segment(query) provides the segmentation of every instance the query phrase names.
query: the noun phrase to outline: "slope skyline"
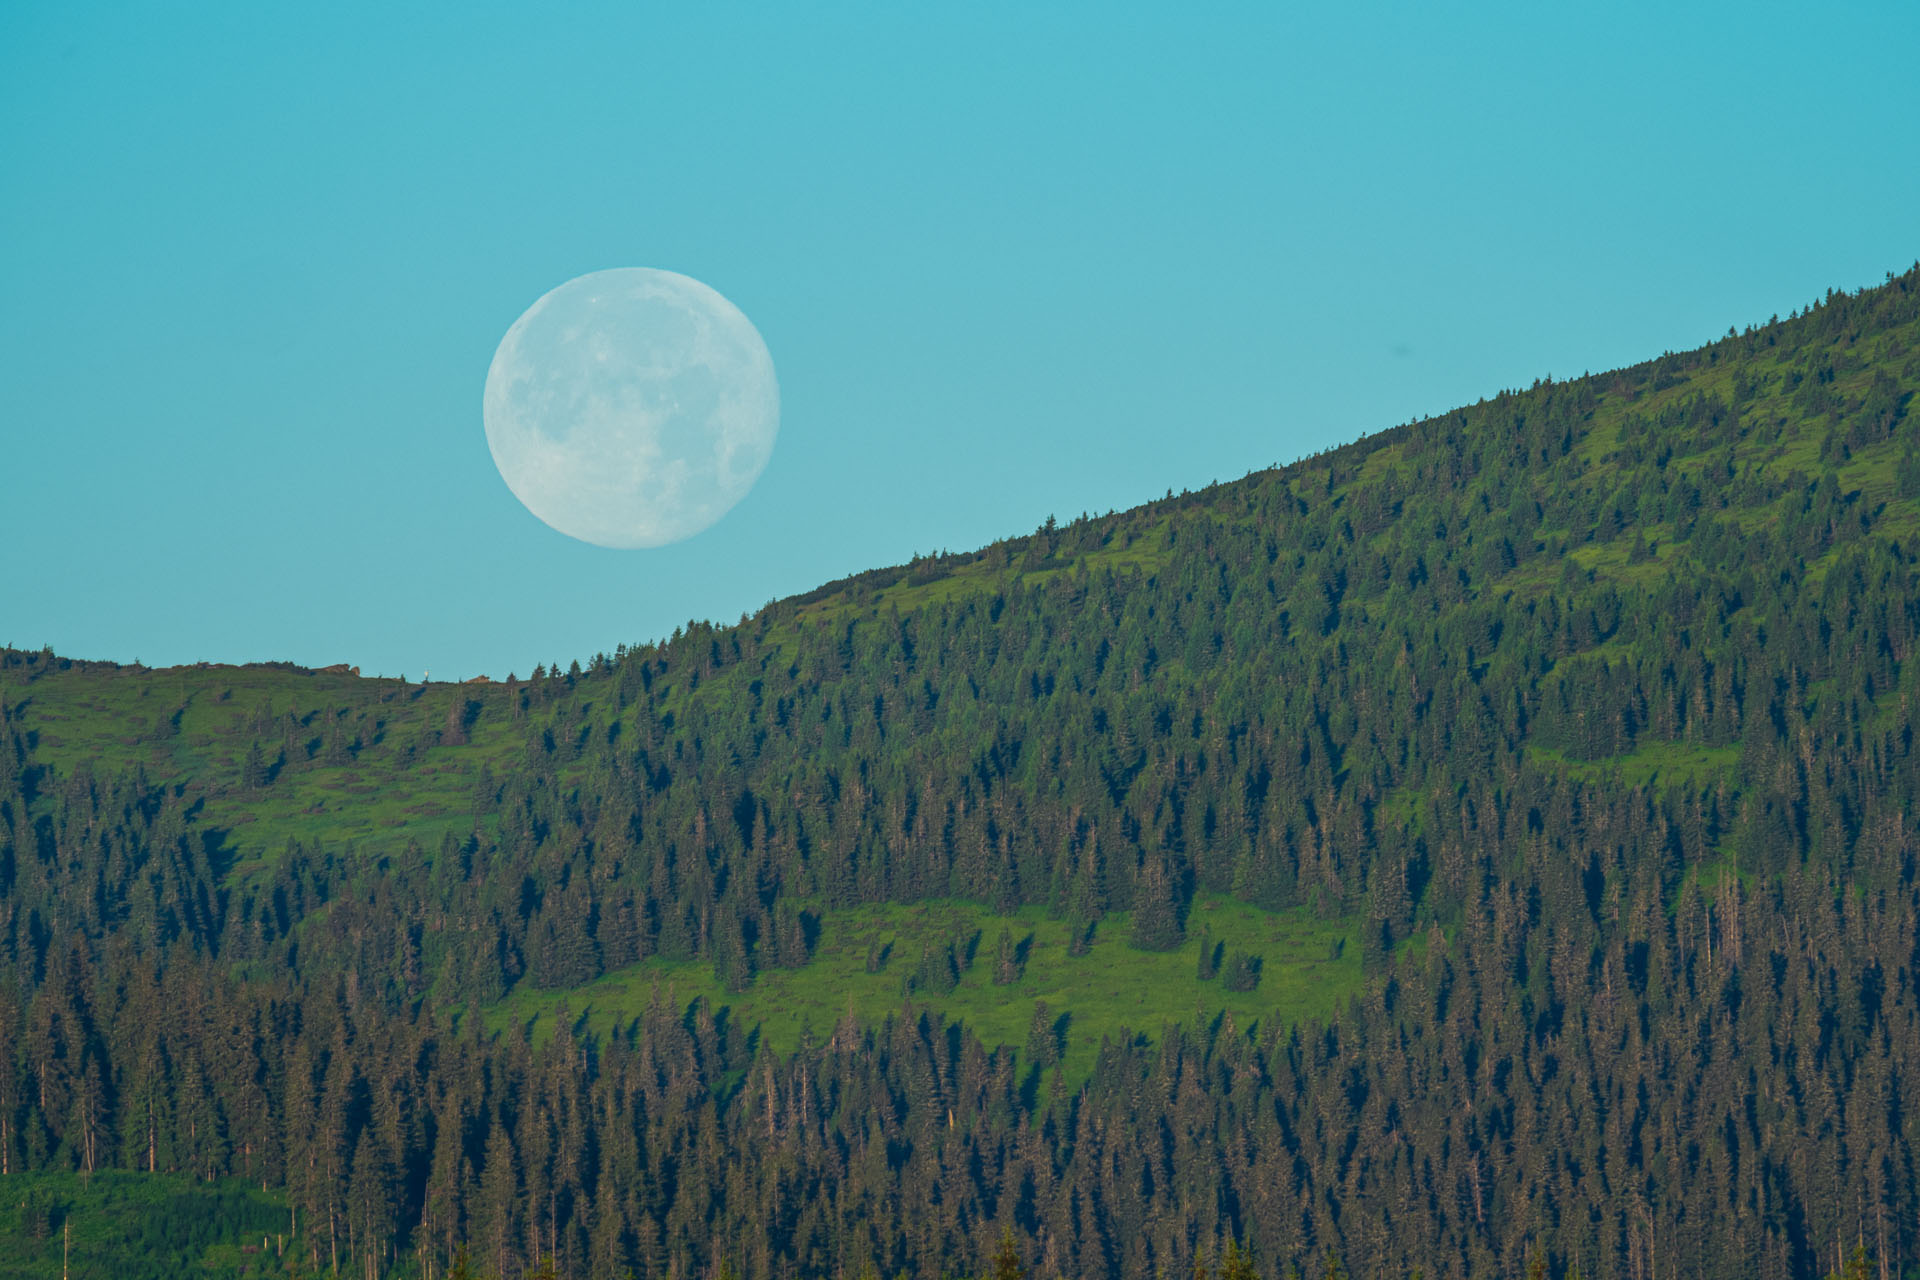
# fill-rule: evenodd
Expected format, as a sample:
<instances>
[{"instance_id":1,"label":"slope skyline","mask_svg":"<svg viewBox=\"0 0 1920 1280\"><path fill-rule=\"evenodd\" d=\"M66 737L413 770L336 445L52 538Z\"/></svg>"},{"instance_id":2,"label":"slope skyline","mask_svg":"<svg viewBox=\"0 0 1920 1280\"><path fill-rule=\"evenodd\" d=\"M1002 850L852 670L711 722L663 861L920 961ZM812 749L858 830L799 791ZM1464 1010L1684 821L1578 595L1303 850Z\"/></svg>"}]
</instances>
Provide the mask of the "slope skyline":
<instances>
[{"instance_id":1,"label":"slope skyline","mask_svg":"<svg viewBox=\"0 0 1920 1280\"><path fill-rule=\"evenodd\" d=\"M1903 268L1914 256L1910 210L1920 206L1920 102L1902 52L1920 43L1920 13L1894 0L1842 4L1825 23L1770 6L1592 11L1496 3L1445 14L1406 4L1314 11L1235 3L1198 16L1114 4L893 13L829 4L805 15L584 5L541 16L483 4L451 18L360 2L315 12L217 5L186 17L85 6L14 4L0 14L0 158L30 180L0 186L0 408L10 459L0 481L25 602L0 606L0 642L151 663L279 658L393 673L494 674L667 634L693 616L726 620L835 576L1245 474L1492 391L1675 350ZM567 545L523 514L490 466L478 417L487 358L516 314L567 277L616 265L665 267L711 282L763 327L785 392L786 427L759 489L709 533L673 551L619 556Z\"/></svg>"},{"instance_id":2,"label":"slope skyline","mask_svg":"<svg viewBox=\"0 0 1920 1280\"><path fill-rule=\"evenodd\" d=\"M130 659L68 652L61 656L87 662L165 670L174 667L220 667L257 665L297 667L311 671L324 668L338 670L351 668L356 676L412 678L410 672L375 670L352 655L330 655L325 661L297 662L285 654L239 659L204 656L173 663L146 663L137 657ZM1364 446L1396 428L1391 426L1372 429L1350 439L1332 441L1323 448L1285 462L1275 462L1232 477L1216 477L1193 488L1182 488L1178 496L1184 498L1197 491L1215 489L1225 484L1252 479L1263 473L1283 471L1308 462L1324 453ZM765 611L797 599L815 598L851 582L910 568L907 559L875 566L794 590L740 613L742 624ZM562 662L583 662L594 654L605 656L614 652L665 645L671 637L664 632L645 637L621 636L588 650L551 655L559 660L552 664L557 672ZM997 538L974 549L933 549L914 553L911 564L956 559L979 559L995 544L1026 539L1026 533L1003 533ZM1407 421L1409 425L1440 418L1516 394L1521 388L1516 384L1441 412L1416 415ZM458 670L450 674L444 671L440 683L451 681L495 681L517 677L524 673L510 669L506 672ZM1155 505L1152 496L1128 508L1108 508L1104 513L1081 511L1076 518L1083 521L1090 515L1121 516ZM687 618L685 625L710 629L731 626L726 617ZM1766 323L1730 327L1726 336L1751 335L1757 330L1782 320L1778 312ZM1647 359L1598 373L1585 372L1573 381L1622 373L1652 362ZM1850 296L1844 288L1828 287L1824 301ZM1050 512L1037 532L1044 533L1048 526L1059 523L1059 518ZM1555 382L1551 373L1533 379L1533 387ZM1799 308L1790 308L1785 315L1788 320L1798 319L1804 312ZM1824 300L1816 296L1803 310L1810 312ZM1884 272L1884 283L1896 281L1895 270ZM431 679L431 668L421 668L420 681ZM1920 260L1916 260L1901 276L1920 269ZM677 621L671 630L676 637L685 627ZM537 659L525 672L548 664ZM1177 495L1168 487L1164 498L1171 499ZM1659 359L1677 354L1668 349ZM6 647L25 648L2 641ZM1861 293L1875 286L1861 286Z\"/></svg>"}]
</instances>

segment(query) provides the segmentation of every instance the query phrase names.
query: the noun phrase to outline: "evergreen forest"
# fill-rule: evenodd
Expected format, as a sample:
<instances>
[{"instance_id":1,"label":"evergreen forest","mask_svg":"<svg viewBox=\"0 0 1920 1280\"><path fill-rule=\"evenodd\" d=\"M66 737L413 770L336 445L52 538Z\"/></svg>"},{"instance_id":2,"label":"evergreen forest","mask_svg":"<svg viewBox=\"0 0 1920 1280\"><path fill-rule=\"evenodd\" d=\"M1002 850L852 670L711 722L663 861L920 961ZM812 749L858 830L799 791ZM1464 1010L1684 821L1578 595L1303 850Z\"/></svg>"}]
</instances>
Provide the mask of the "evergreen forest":
<instances>
[{"instance_id":1,"label":"evergreen forest","mask_svg":"<svg viewBox=\"0 0 1920 1280\"><path fill-rule=\"evenodd\" d=\"M1514 390L1232 482L831 583L741 618L487 682L432 684L275 664L151 668L0 649L0 1275L593 1278L1157 1280L1162 1277L1920 1277L1920 267L1631 368Z\"/></svg>"}]
</instances>

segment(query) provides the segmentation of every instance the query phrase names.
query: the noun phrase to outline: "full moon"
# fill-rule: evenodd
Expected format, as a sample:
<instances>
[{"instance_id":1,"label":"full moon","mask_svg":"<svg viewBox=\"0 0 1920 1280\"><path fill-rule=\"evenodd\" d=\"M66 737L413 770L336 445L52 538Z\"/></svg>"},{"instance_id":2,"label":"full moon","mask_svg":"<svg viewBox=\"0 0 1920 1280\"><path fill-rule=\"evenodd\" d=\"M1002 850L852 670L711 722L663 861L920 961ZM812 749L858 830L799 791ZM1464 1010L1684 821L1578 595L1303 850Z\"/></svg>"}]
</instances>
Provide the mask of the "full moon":
<instances>
[{"instance_id":1,"label":"full moon","mask_svg":"<svg viewBox=\"0 0 1920 1280\"><path fill-rule=\"evenodd\" d=\"M511 491L542 522L576 539L611 548L654 547L685 539L711 526L744 497L766 466L778 430L779 394L771 357L757 330L741 311L710 286L681 274L647 267L592 272L564 283L538 299L509 329L496 350L484 384L483 417L490 453Z\"/></svg>"}]
</instances>

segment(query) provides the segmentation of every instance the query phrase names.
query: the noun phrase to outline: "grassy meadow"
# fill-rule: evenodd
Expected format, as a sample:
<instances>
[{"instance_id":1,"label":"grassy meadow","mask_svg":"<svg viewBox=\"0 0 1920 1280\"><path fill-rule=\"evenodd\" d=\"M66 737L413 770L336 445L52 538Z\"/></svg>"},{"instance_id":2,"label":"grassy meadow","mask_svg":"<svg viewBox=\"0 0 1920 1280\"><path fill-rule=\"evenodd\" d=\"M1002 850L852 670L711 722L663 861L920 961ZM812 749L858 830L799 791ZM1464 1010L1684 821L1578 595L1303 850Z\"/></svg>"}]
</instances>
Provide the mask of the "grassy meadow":
<instances>
[{"instance_id":1,"label":"grassy meadow","mask_svg":"<svg viewBox=\"0 0 1920 1280\"><path fill-rule=\"evenodd\" d=\"M763 970L747 993L730 994L707 963L650 960L564 993L521 988L490 1012L490 1025L524 1022L538 1035L552 1029L557 1014L601 1031L631 1020L662 990L679 1006L703 997L739 1028L756 1030L770 1048L790 1053L808 1033L822 1041L848 1009L869 1025L910 1003L965 1022L987 1045L1025 1049L1038 1001L1065 1022L1062 1067L1069 1087L1090 1073L1102 1037L1158 1033L1163 1026L1230 1015L1239 1029L1326 1015L1361 984L1360 950L1351 922L1318 920L1304 910L1270 913L1227 898L1201 897L1189 917L1187 941L1171 952L1143 952L1128 946L1129 916L1116 913L1101 922L1085 955L1071 956L1069 924L1033 908L1005 917L976 904L948 900L835 912L824 917L813 960L805 968ZM1260 981L1251 991L1231 992L1221 976L1199 979L1202 931L1217 946L1262 957ZM914 983L924 950L950 944L971 945L972 961L948 993ZM1025 956L1018 980L1004 986L994 983L996 944L1004 928Z\"/></svg>"}]
</instances>

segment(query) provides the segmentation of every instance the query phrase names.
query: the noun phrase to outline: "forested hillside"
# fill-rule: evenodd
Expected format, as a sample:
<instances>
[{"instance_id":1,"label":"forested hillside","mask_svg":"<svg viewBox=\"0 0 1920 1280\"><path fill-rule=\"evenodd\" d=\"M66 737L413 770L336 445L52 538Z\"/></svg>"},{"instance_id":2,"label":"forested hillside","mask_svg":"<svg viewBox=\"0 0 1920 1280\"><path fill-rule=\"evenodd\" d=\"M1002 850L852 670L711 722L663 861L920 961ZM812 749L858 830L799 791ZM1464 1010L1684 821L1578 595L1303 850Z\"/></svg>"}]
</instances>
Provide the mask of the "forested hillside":
<instances>
[{"instance_id":1,"label":"forested hillside","mask_svg":"<svg viewBox=\"0 0 1920 1280\"><path fill-rule=\"evenodd\" d=\"M1040 1275L1150 1280L1244 1244L1262 1276L1342 1265L1353 1274L1817 1277L1861 1244L1882 1277L1920 1269L1920 881L1914 654L1920 611L1920 267L1884 285L1625 370L1508 393L1229 484L832 584L741 620L490 684L424 685L275 666L145 669L4 650L0 673L0 1177L114 1169L250 1182L284 1199L292 1242L249 1265L441 1276L464 1244L484 1272L682 1278L728 1263L743 1278L947 1273L980 1269L1005 1231Z\"/></svg>"}]
</instances>

